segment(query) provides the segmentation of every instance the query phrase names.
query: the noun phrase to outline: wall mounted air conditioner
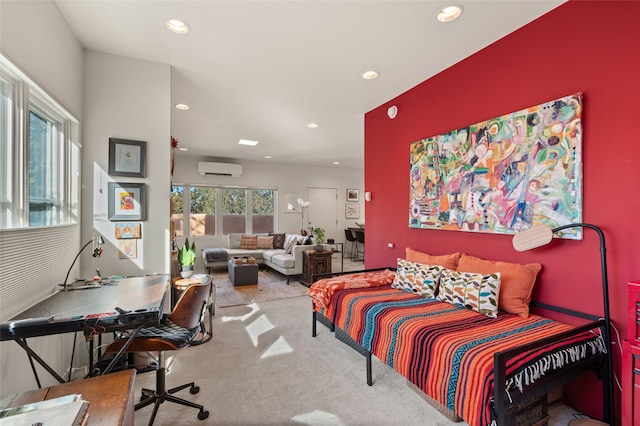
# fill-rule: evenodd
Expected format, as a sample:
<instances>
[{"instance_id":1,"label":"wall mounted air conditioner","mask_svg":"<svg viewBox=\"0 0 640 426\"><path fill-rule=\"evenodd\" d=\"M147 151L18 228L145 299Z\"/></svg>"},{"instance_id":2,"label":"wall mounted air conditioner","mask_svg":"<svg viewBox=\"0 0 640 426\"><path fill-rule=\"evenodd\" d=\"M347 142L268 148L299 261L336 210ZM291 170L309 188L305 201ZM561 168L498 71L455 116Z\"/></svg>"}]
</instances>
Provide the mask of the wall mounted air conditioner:
<instances>
[{"instance_id":1,"label":"wall mounted air conditioner","mask_svg":"<svg viewBox=\"0 0 640 426\"><path fill-rule=\"evenodd\" d=\"M242 165L236 164L216 162L208 162L198 161L198 170L199 174L204 175L231 176L236 177L240 177L242 174Z\"/></svg>"}]
</instances>

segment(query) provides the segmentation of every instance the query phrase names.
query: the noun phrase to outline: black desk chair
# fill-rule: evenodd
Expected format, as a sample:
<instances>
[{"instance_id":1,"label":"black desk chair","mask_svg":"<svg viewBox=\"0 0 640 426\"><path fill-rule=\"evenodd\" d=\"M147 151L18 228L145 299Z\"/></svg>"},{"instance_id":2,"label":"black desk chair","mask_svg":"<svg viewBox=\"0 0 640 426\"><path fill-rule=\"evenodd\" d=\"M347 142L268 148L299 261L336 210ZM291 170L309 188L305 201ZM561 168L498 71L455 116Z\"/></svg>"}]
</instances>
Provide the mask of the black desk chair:
<instances>
[{"instance_id":1,"label":"black desk chair","mask_svg":"<svg viewBox=\"0 0 640 426\"><path fill-rule=\"evenodd\" d=\"M355 237L350 229L346 228L345 229L345 238L347 243L351 246L350 249L350 259L355 259L356 255L356 248L357 242ZM347 251L345 248L345 252Z\"/></svg>"},{"instance_id":2,"label":"black desk chair","mask_svg":"<svg viewBox=\"0 0 640 426\"><path fill-rule=\"evenodd\" d=\"M205 282L200 284L193 284L186 289L176 304L172 312L163 317L160 325L141 329L125 352L157 352L156 383L156 390L142 389L141 401L135 405L135 411L154 403L154 409L148 424L153 425L160 404L167 401L199 409L198 419L203 420L209 417L209 413L203 406L177 397L173 394L190 386L190 394L196 394L201 389L192 382L167 390L165 384L165 374L164 351L181 349L189 346L199 333L208 299L210 295L212 281L210 275ZM128 342L126 336L122 336L107 347L106 352L117 352Z\"/></svg>"}]
</instances>

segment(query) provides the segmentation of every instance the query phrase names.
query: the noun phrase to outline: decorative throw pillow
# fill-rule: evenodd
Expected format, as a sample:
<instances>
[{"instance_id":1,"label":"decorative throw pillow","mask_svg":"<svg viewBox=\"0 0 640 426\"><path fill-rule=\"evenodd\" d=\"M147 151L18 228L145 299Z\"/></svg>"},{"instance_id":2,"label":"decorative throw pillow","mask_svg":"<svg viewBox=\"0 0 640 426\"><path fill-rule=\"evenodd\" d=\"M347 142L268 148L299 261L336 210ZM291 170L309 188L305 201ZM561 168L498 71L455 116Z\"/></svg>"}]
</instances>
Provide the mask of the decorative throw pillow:
<instances>
[{"instance_id":1,"label":"decorative throw pillow","mask_svg":"<svg viewBox=\"0 0 640 426\"><path fill-rule=\"evenodd\" d=\"M500 272L501 276L501 288L499 298L499 308L505 311L517 314L525 318L529 316L529 305L536 278L542 266L536 263L524 264L520 264L487 260L466 254L463 254L460 259L457 270L459 271L472 272L484 274L495 272Z\"/></svg>"},{"instance_id":2,"label":"decorative throw pillow","mask_svg":"<svg viewBox=\"0 0 640 426\"><path fill-rule=\"evenodd\" d=\"M461 256L461 252L445 255L432 255L407 247L406 250L406 260L418 263L433 265L439 265L452 270L456 270L458 262Z\"/></svg>"},{"instance_id":3,"label":"decorative throw pillow","mask_svg":"<svg viewBox=\"0 0 640 426\"><path fill-rule=\"evenodd\" d=\"M311 236L307 236L303 238L302 245L311 245L312 243L312 238Z\"/></svg>"},{"instance_id":4,"label":"decorative throw pillow","mask_svg":"<svg viewBox=\"0 0 640 426\"><path fill-rule=\"evenodd\" d=\"M285 252L287 254L291 254L294 246L296 246L298 243L297 239L293 239L289 244Z\"/></svg>"},{"instance_id":5,"label":"decorative throw pillow","mask_svg":"<svg viewBox=\"0 0 640 426\"><path fill-rule=\"evenodd\" d=\"M392 287L419 295L428 298L434 298L440 276L444 268L439 265L428 265L412 262L398 257L396 274L393 282Z\"/></svg>"},{"instance_id":6,"label":"decorative throw pillow","mask_svg":"<svg viewBox=\"0 0 640 426\"><path fill-rule=\"evenodd\" d=\"M257 239L257 249L272 249L273 247L274 236L261 237L259 236Z\"/></svg>"},{"instance_id":7,"label":"decorative throw pillow","mask_svg":"<svg viewBox=\"0 0 640 426\"><path fill-rule=\"evenodd\" d=\"M284 248L285 234L277 233L279 234L272 234L273 238L273 248L276 249L282 249Z\"/></svg>"},{"instance_id":8,"label":"decorative throw pillow","mask_svg":"<svg viewBox=\"0 0 640 426\"><path fill-rule=\"evenodd\" d=\"M289 247L292 241L296 241L298 244L298 236L300 235L294 234L285 234L285 238L283 246L286 250Z\"/></svg>"},{"instance_id":9,"label":"decorative throw pillow","mask_svg":"<svg viewBox=\"0 0 640 426\"><path fill-rule=\"evenodd\" d=\"M240 245L240 249L249 249L253 250L257 248L258 238L256 235L247 235L243 234L241 238Z\"/></svg>"},{"instance_id":10,"label":"decorative throw pillow","mask_svg":"<svg viewBox=\"0 0 640 426\"><path fill-rule=\"evenodd\" d=\"M445 269L442 273L440 280L440 289L437 297L439 300L470 309L493 318L497 318L498 307L498 303L501 281L499 272L485 275L476 273L462 272Z\"/></svg>"}]
</instances>

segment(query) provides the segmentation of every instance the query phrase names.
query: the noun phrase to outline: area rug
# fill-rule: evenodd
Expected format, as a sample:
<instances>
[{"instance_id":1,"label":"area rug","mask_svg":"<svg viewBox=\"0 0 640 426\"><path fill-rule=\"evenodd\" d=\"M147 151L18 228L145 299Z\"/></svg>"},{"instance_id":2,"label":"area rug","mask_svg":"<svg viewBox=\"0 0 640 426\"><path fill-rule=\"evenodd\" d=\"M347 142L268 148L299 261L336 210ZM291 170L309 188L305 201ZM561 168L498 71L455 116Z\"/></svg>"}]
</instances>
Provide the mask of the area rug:
<instances>
[{"instance_id":1,"label":"area rug","mask_svg":"<svg viewBox=\"0 0 640 426\"><path fill-rule=\"evenodd\" d=\"M216 307L225 307L249 304L255 302L260 302L283 299L305 295L308 288L291 278L289 285L286 282L286 277L274 271L268 270L259 270L258 285L238 286L234 287L229 280L228 275L226 271L213 272L213 277L216 288Z\"/></svg>"}]
</instances>

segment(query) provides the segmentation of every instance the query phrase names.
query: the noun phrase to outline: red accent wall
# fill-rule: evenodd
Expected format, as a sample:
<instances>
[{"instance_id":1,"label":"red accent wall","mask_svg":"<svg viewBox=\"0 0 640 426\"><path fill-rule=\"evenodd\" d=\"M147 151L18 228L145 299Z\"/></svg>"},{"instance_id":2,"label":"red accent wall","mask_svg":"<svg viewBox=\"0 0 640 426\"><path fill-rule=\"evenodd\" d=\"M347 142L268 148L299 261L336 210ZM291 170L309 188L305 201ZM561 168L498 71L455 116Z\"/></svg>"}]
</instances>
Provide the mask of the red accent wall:
<instances>
[{"instance_id":1,"label":"red accent wall","mask_svg":"<svg viewBox=\"0 0 640 426\"><path fill-rule=\"evenodd\" d=\"M481 233L412 229L408 228L409 190L409 145L414 141L577 92L583 92L583 221L601 227L606 235L609 275L609 288L612 319L623 340L626 336L626 281L640 278L640 203L640 28L637 22L640 11L640 1L569 1L545 15L366 114L365 119L365 191L372 191L372 201L366 203L366 268L395 265L397 257L403 257L407 246L434 254L462 251L484 258L522 263L537 262L544 265L533 295L536 300L603 315L598 234L585 228L583 241L559 240L544 248L522 253L513 250L510 236ZM565 389L565 395L578 409L596 416L601 414L600 385L591 377ZM386 112L390 105L399 107L395 120L388 119ZM619 344L614 344L615 366L619 378ZM386 248L392 241L396 248Z\"/></svg>"}]
</instances>

